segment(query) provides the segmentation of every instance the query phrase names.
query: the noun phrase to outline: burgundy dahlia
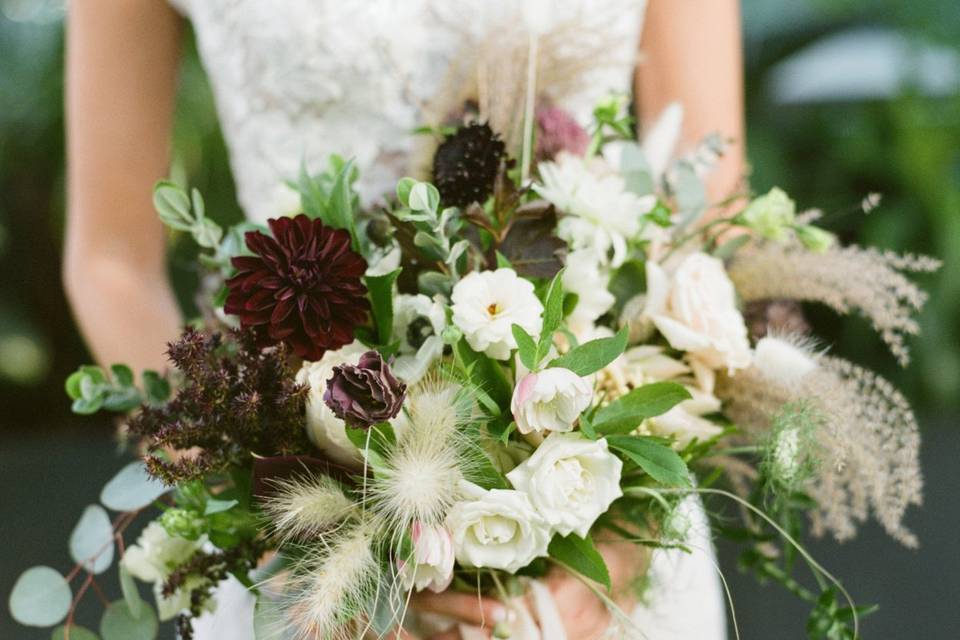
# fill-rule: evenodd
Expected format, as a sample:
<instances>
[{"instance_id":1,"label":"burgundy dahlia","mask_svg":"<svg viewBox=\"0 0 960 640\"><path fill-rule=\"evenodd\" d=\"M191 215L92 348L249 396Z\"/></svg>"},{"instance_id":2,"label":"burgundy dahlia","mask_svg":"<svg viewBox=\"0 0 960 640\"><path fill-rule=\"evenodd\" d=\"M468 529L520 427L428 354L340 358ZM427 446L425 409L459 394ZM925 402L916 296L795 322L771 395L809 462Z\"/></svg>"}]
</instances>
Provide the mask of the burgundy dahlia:
<instances>
[{"instance_id":1,"label":"burgundy dahlia","mask_svg":"<svg viewBox=\"0 0 960 640\"><path fill-rule=\"evenodd\" d=\"M361 279L367 267L365 260L351 249L351 238L347 231L325 226L322 222L301 214L293 218L272 219L268 221L272 236L256 231L245 233L246 246L255 255L234 257L232 263L239 273L227 281L229 292L224 309L226 313L238 315L243 326L255 328L262 345L284 342L300 357L316 361L328 350L334 350L354 341L354 328L366 321L369 305L366 296L367 291Z\"/></svg>"},{"instance_id":2,"label":"burgundy dahlia","mask_svg":"<svg viewBox=\"0 0 960 640\"><path fill-rule=\"evenodd\" d=\"M328 382L324 400L333 413L352 427L367 428L374 424L392 419L401 411L407 386L395 378L388 365L377 351L369 351L362 355L357 365L343 365L334 367L332 376Z\"/></svg>"}]
</instances>

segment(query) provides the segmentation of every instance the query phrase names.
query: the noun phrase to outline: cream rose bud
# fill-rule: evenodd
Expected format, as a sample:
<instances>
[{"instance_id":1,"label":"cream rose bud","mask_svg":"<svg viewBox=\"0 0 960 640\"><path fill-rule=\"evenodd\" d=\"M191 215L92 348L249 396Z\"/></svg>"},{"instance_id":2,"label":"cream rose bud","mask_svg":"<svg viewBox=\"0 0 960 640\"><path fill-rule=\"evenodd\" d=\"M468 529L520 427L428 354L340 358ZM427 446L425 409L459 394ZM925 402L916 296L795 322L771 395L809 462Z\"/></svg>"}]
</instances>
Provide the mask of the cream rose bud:
<instances>
[{"instance_id":1,"label":"cream rose bud","mask_svg":"<svg viewBox=\"0 0 960 640\"><path fill-rule=\"evenodd\" d=\"M580 415L592 403L593 391L589 382L568 369L560 367L551 367L538 372L525 374L515 388L511 403L511 409L519 431L524 434L545 431L571 431Z\"/></svg>"},{"instance_id":2,"label":"cream rose bud","mask_svg":"<svg viewBox=\"0 0 960 640\"><path fill-rule=\"evenodd\" d=\"M554 433L545 439L532 456L506 475L515 488L528 495L534 507L553 530L565 536L574 533L584 538L596 520L622 493L620 485L622 461L610 453L605 439L589 440L577 434L564 434Z\"/></svg>"},{"instance_id":3,"label":"cream rose bud","mask_svg":"<svg viewBox=\"0 0 960 640\"><path fill-rule=\"evenodd\" d=\"M444 591L453 579L454 555L452 537L447 529L441 526L424 525L418 522L412 526L411 533L413 551L411 559L397 561L401 580L407 589L416 588L417 592L427 588L436 593Z\"/></svg>"},{"instance_id":4,"label":"cream rose bud","mask_svg":"<svg viewBox=\"0 0 960 640\"><path fill-rule=\"evenodd\" d=\"M661 266L647 261L647 295L645 313L673 348L686 352L712 369L726 368L731 371L751 365L751 353L745 323L736 305L735 289L720 260L702 253L694 253L687 256L676 269L671 279Z\"/></svg>"},{"instance_id":5,"label":"cream rose bud","mask_svg":"<svg viewBox=\"0 0 960 640\"><path fill-rule=\"evenodd\" d=\"M446 525L451 532L456 560L465 566L498 569L514 572L526 566L536 558L546 556L551 536L550 528L534 508L526 494L519 491L494 489L487 491L469 483L464 483L465 500L455 504L448 515Z\"/></svg>"},{"instance_id":6,"label":"cream rose bud","mask_svg":"<svg viewBox=\"0 0 960 640\"><path fill-rule=\"evenodd\" d=\"M454 324L461 329L470 347L476 351L498 360L506 360L517 346L512 331L512 324L518 324L529 334L535 337L541 332L543 306L534 291L534 285L529 281L521 278L510 268L501 268L494 271L471 272L454 286L451 298Z\"/></svg>"},{"instance_id":7,"label":"cream rose bud","mask_svg":"<svg viewBox=\"0 0 960 640\"><path fill-rule=\"evenodd\" d=\"M345 423L332 412L323 399L328 381L332 377L334 367L346 364L356 364L362 354L369 350L358 341L334 351L328 351L320 360L313 362L304 362L296 377L297 383L307 385L309 389L306 404L306 423L307 433L312 443L337 462L348 465L359 463L362 459L359 451L346 435Z\"/></svg>"}]
</instances>

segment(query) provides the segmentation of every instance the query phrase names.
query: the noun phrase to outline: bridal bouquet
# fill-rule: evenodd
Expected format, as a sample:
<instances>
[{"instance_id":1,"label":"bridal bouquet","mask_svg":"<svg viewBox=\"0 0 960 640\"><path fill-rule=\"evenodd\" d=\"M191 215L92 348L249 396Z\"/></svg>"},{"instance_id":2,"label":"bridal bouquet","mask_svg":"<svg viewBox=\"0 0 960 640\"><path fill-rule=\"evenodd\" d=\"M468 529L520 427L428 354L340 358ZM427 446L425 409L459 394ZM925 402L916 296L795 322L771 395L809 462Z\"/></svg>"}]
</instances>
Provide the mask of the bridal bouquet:
<instances>
[{"instance_id":1,"label":"bridal bouquet","mask_svg":"<svg viewBox=\"0 0 960 640\"><path fill-rule=\"evenodd\" d=\"M154 192L159 215L170 228L197 240L205 273L203 314L169 348L170 374L144 373L139 384L129 367L82 367L65 385L78 413L123 413L124 434L143 453L105 486L99 504L88 506L69 540L76 567L65 576L49 566L26 570L11 595L11 611L23 625L59 626L53 637L86 640L97 636L73 623L77 604L118 556L123 599L107 604L99 635L105 640L156 637L159 620L176 617L180 637L190 639L192 620L217 607L215 587L230 575L256 595L256 638L381 637L403 623L413 591L455 589L510 600L552 569L583 579L630 636L630 613L619 611L600 545L629 544L687 550L689 500L710 497L716 532L744 543L743 568L781 583L813 606L807 629L813 638L854 638L865 611L802 546L802 526L846 540L870 514L908 547L917 542L901 522L907 508L921 501L917 424L902 395L875 374L828 354L810 334L799 303L821 302L839 313L862 313L904 364L924 294L903 274L937 268L933 260L841 245L781 190L708 207L702 180L724 145L713 138L689 155L669 163L677 116L670 110L643 144L636 144L621 100L598 104L592 129L583 131L560 108L542 107L522 162L512 160L502 139L481 121L428 132L436 142L429 181L404 177L384 207L360 210L352 164L334 156L325 172L296 179L302 213L224 230L206 216L201 196L164 182ZM123 534L146 511L153 518L130 545ZM806 564L817 578L812 588L793 579L795 564ZM156 609L141 598L135 580L152 584ZM495 637L535 637L501 622Z\"/></svg>"}]
</instances>

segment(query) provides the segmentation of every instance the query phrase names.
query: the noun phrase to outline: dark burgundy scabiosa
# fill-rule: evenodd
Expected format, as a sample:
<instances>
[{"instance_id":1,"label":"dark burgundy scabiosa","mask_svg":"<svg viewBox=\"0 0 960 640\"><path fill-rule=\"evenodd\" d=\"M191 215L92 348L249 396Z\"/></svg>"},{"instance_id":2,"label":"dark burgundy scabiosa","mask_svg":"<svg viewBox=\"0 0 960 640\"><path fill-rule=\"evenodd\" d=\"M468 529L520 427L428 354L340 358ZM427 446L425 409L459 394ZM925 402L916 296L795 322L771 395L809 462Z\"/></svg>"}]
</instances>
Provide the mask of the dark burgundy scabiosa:
<instances>
[{"instance_id":1,"label":"dark burgundy scabiosa","mask_svg":"<svg viewBox=\"0 0 960 640\"><path fill-rule=\"evenodd\" d=\"M501 160L505 155L505 144L487 124L473 123L461 127L441 143L436 152L433 164L433 181L440 193L442 203L452 206L464 207L474 202L483 203L493 191Z\"/></svg>"},{"instance_id":2,"label":"dark burgundy scabiosa","mask_svg":"<svg viewBox=\"0 0 960 640\"><path fill-rule=\"evenodd\" d=\"M357 365L342 365L334 368L324 396L324 401L336 415L352 427L367 428L376 423L390 420L398 414L402 407L407 386L395 378L388 365L377 351L369 351L361 356Z\"/></svg>"},{"instance_id":3,"label":"dark burgundy scabiosa","mask_svg":"<svg viewBox=\"0 0 960 640\"><path fill-rule=\"evenodd\" d=\"M367 267L365 260L351 249L351 239L348 231L327 227L319 220L300 214L293 218L272 219L268 221L272 237L256 230L245 235L247 248L256 255L233 257L232 264L239 272L227 282L229 294L224 307L225 312L239 316L242 326L254 328L262 345L285 343L300 357L310 360L319 360L327 350L335 350L353 341L355 328L366 321L369 305L366 296L367 291L361 279Z\"/></svg>"}]
</instances>

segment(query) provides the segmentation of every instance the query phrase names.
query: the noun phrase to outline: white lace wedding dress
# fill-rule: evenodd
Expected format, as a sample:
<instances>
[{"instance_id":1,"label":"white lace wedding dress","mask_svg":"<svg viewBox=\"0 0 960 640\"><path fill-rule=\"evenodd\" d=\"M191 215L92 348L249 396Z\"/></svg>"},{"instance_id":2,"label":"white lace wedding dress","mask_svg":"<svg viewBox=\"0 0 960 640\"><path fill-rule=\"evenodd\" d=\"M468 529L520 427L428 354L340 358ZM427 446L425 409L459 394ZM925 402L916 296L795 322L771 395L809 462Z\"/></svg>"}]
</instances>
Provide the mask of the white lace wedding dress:
<instances>
[{"instance_id":1,"label":"white lace wedding dress","mask_svg":"<svg viewBox=\"0 0 960 640\"><path fill-rule=\"evenodd\" d=\"M295 211L299 199L284 181L296 176L302 163L320 170L331 152L353 157L362 174L357 188L368 203L394 188L396 180L410 170L405 165L413 144L412 130L422 122L423 108L438 90L450 64L469 41L523 15L520 0L190 0L171 0L194 25L200 52L212 84L241 202L249 218L258 221ZM633 613L636 624L650 640L722 640L725 636L725 615L708 528L699 502L691 502L691 553L656 551L651 570L647 602ZM542 3L541 22L597 24L596 15L606 15L601 39L606 62L580 73L577 90L565 92L560 105L585 122L596 100L611 90L629 92L645 0L554 0ZM219 589L217 611L197 622L197 640L252 640L252 598L235 582L227 582ZM562 37L576 40L576 29Z\"/></svg>"}]
</instances>

